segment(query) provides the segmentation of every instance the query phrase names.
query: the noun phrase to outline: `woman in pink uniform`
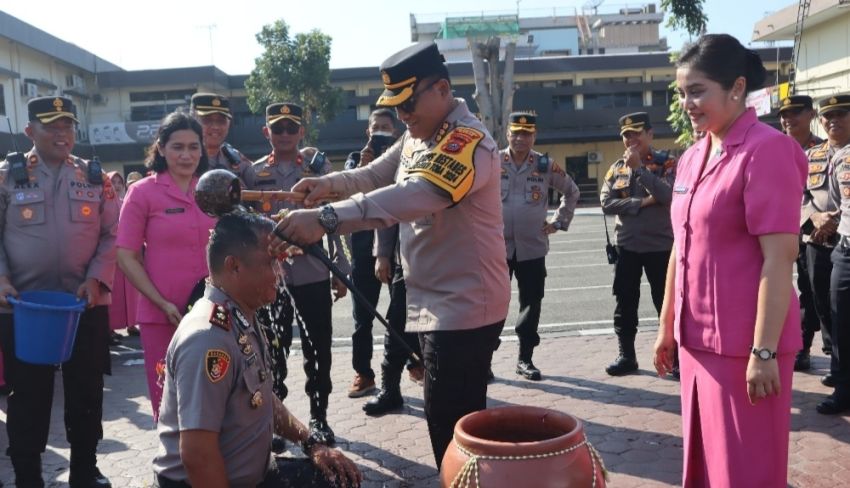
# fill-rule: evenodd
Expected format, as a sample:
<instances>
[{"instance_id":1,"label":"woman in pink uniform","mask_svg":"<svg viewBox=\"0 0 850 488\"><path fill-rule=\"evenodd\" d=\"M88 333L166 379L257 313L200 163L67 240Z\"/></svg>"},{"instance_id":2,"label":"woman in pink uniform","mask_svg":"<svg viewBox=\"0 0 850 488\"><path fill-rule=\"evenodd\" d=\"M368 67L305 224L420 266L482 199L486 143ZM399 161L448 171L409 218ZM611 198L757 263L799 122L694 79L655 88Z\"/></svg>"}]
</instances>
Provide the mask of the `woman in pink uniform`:
<instances>
[{"instance_id":1,"label":"woman in pink uniform","mask_svg":"<svg viewBox=\"0 0 850 488\"><path fill-rule=\"evenodd\" d=\"M671 256L654 363L660 375L671 371L673 350L679 343L684 449L683 486L688 487L786 487L792 377L795 352L801 347L798 300L792 286L792 268L798 249L800 205L808 161L796 141L757 120L755 112L744 105L747 93L761 86L767 74L758 55L727 35L705 35L683 52L677 63L677 90L695 131L707 133L679 159L671 209L674 232L674 250Z\"/></svg>"},{"instance_id":2,"label":"woman in pink uniform","mask_svg":"<svg viewBox=\"0 0 850 488\"><path fill-rule=\"evenodd\" d=\"M203 213L194 202L194 190L198 178L209 166L202 144L202 129L199 123L187 114L175 111L162 121L156 140L149 149L146 164L154 173L131 186L121 210L117 241L119 266L141 295L138 302L136 322L140 324L146 371L155 421L157 420L164 378L166 349L186 307L192 287L208 273L205 257L205 249L214 220Z\"/></svg>"},{"instance_id":3,"label":"woman in pink uniform","mask_svg":"<svg viewBox=\"0 0 850 488\"><path fill-rule=\"evenodd\" d=\"M120 337L114 332L119 329L128 328L135 326L136 312L136 305L139 295L119 267L116 267L112 291L112 301L109 307L109 320L112 333L112 343L120 342ZM123 177L119 172L114 171L107 174L115 191L119 203L123 205L127 190Z\"/></svg>"}]
</instances>

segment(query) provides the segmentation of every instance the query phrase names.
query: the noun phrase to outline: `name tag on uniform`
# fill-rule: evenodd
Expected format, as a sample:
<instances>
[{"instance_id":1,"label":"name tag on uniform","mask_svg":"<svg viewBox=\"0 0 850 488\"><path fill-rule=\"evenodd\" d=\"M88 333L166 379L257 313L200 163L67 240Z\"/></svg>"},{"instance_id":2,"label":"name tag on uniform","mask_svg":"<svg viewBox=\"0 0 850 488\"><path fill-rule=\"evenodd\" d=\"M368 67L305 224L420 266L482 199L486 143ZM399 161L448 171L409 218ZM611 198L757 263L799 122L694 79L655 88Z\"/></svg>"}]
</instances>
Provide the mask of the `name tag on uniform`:
<instances>
[{"instance_id":1,"label":"name tag on uniform","mask_svg":"<svg viewBox=\"0 0 850 488\"><path fill-rule=\"evenodd\" d=\"M185 208L169 208L171 209L166 209L165 212L167 214L174 214L183 213L185 212Z\"/></svg>"},{"instance_id":2,"label":"name tag on uniform","mask_svg":"<svg viewBox=\"0 0 850 488\"><path fill-rule=\"evenodd\" d=\"M674 187L673 191L674 193L683 194L687 193L689 189L688 187L680 185L678 185Z\"/></svg>"}]
</instances>

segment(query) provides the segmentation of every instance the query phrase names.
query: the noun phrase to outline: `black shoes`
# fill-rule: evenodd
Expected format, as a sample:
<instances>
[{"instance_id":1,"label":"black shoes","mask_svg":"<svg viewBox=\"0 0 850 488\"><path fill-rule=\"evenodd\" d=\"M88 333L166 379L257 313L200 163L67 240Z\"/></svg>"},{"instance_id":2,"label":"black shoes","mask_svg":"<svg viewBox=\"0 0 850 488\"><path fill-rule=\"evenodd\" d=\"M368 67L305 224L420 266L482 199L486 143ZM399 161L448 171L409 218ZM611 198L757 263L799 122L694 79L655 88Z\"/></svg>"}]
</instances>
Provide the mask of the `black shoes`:
<instances>
[{"instance_id":1,"label":"black shoes","mask_svg":"<svg viewBox=\"0 0 850 488\"><path fill-rule=\"evenodd\" d=\"M830 395L822 402L816 406L817 412L826 415L838 415L850 411L850 397L847 395L841 394L837 391Z\"/></svg>"},{"instance_id":2,"label":"black shoes","mask_svg":"<svg viewBox=\"0 0 850 488\"><path fill-rule=\"evenodd\" d=\"M286 449L286 441L281 437L277 435L273 435L271 447L271 451L275 454L282 454Z\"/></svg>"},{"instance_id":3,"label":"black shoes","mask_svg":"<svg viewBox=\"0 0 850 488\"><path fill-rule=\"evenodd\" d=\"M821 377L820 381L824 386L832 388L835 387L835 381L833 376L831 373L827 373Z\"/></svg>"},{"instance_id":4,"label":"black shoes","mask_svg":"<svg viewBox=\"0 0 850 488\"><path fill-rule=\"evenodd\" d=\"M404 400L398 389L382 389L376 396L363 405L362 409L368 416L377 416L403 408Z\"/></svg>"},{"instance_id":5,"label":"black shoes","mask_svg":"<svg viewBox=\"0 0 850 488\"><path fill-rule=\"evenodd\" d=\"M69 486L72 488L111 488L112 486L110 481L101 473L97 467L95 467L91 470L87 470L83 473L76 472L72 470L69 479Z\"/></svg>"},{"instance_id":6,"label":"black shoes","mask_svg":"<svg viewBox=\"0 0 850 488\"><path fill-rule=\"evenodd\" d=\"M810 354L808 350L803 349L798 352L795 358L794 367L794 371L807 371L811 369L811 359Z\"/></svg>"},{"instance_id":7,"label":"black shoes","mask_svg":"<svg viewBox=\"0 0 850 488\"><path fill-rule=\"evenodd\" d=\"M315 440L315 442L329 446L335 445L335 435L324 417L315 417L310 419L309 426L310 432L309 436Z\"/></svg>"},{"instance_id":8,"label":"black shoes","mask_svg":"<svg viewBox=\"0 0 850 488\"><path fill-rule=\"evenodd\" d=\"M615 361L607 366L605 370L608 375L615 376L620 376L628 374L638 370L638 364L635 358L619 355Z\"/></svg>"},{"instance_id":9,"label":"black shoes","mask_svg":"<svg viewBox=\"0 0 850 488\"><path fill-rule=\"evenodd\" d=\"M490 384L495 381L495 376L492 370L492 368L491 368L489 369L488 370L487 379L487 383Z\"/></svg>"},{"instance_id":10,"label":"black shoes","mask_svg":"<svg viewBox=\"0 0 850 488\"><path fill-rule=\"evenodd\" d=\"M539 369L534 365L530 359L526 361L521 359L517 362L516 372L517 374L529 380L536 381L541 380L541 373Z\"/></svg>"}]
</instances>

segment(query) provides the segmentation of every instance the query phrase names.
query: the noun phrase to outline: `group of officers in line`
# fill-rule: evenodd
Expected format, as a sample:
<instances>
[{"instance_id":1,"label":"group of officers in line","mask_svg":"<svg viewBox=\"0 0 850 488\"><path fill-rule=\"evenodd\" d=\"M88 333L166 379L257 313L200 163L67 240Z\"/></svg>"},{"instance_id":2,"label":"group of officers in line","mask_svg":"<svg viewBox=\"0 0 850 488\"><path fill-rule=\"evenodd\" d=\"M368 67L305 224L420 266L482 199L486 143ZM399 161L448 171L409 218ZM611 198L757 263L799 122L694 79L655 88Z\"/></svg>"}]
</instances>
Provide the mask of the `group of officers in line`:
<instances>
[{"instance_id":1,"label":"group of officers in line","mask_svg":"<svg viewBox=\"0 0 850 488\"><path fill-rule=\"evenodd\" d=\"M211 276L204 294L182 324L169 349L168 364L178 369L167 374L159 427L161 446L153 465L159 486L200 486L183 464L180 449L182 422L205 424L222 447L225 481L247 486L361 482L356 467L333 446L336 438L326 420L330 390L332 293L340 299L346 290L314 256L294 255L285 260L285 286L269 277L268 305L251 302L262 268L249 280L235 269L257 265L256 256L279 255L328 236L329 253L345 273L351 271L346 258L347 236L383 227L365 271L392 285L391 323L423 357L421 374L427 423L437 467L441 462L458 418L485 407L491 360L507 315L511 278L516 274L519 291L517 374L536 381L542 376L533 361L545 282L549 234L568 230L579 195L578 187L558 164L535 150L536 116L531 112L511 113L507 148L501 150L463 100L453 97L448 70L435 44L417 44L394 54L380 66L385 90L376 105L393 109L408 130L387 145L369 143L345 172L332 173L330 162L316 150L301 150L303 109L292 102L268 105L264 132L273 150L254 164L224 142L232 118L226 96L196 93L190 106L202 125L210 168L231 170L247 189L305 192L304 203L264 201L255 210L268 216L288 208L275 227L257 214L237 213L219 219L207 250ZM101 436L103 373L109 373L106 308L115 256L114 243L118 209L110 183L88 162L71 155L76 117L72 102L59 96L31 100L26 132L35 146L21 165L9 160L0 165L0 301L23 290L65 289L87 297L92 306L83 315L72 359L63 365L67 438L71 446L71 486L112 486L96 467L96 445ZM850 365L840 364L847 354L850 289L850 147L850 94L821 99L817 113L829 139L816 141L808 130L814 112L811 98L795 96L784 101L780 113L784 129L809 149L809 175L801 229L801 292L810 284L802 335L809 338L798 358L799 369L807 369L812 336L819 325L833 362L825 381L836 389L817 409L823 413L839 413L850 408ZM669 154L652 148L652 125L647 113L633 113L619 119L625 154L606 172L600 197L604 213L615 218L614 319L620 354L605 370L613 376L638 370L635 348L641 275L646 272L656 310L660 311L666 265L673 242L669 210L676 164ZM7 378L13 391L8 414L9 449L19 486L42 486L40 458L47 442L54 367L29 365L15 358L11 313L0 314L0 331ZM282 406L293 319L299 325L311 419L305 427ZM381 392L363 408L371 415L400 408L399 382L406 355L387 338ZM271 433L300 444L310 463L289 464L270 458ZM369 138L380 132L395 134L394 112L385 109L370 116ZM362 357L355 357L355 394L369 386ZM552 217L548 216L549 188L564 194ZM251 364L239 351L249 346L259 351ZM73 249L60 255L56 242L75 242ZM357 324L364 321L362 310L354 313Z\"/></svg>"}]
</instances>

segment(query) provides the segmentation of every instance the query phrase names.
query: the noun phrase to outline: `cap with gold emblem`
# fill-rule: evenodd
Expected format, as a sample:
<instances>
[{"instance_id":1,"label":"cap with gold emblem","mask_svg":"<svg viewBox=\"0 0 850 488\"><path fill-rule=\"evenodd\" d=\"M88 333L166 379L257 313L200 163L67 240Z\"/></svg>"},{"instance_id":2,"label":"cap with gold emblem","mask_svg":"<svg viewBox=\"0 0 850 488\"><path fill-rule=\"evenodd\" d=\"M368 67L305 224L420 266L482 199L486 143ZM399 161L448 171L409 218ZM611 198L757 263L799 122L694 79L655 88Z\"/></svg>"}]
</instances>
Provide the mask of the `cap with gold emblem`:
<instances>
[{"instance_id":1,"label":"cap with gold emblem","mask_svg":"<svg viewBox=\"0 0 850 488\"><path fill-rule=\"evenodd\" d=\"M637 112L622 116L619 120L620 130L620 135L623 135L625 132L634 131L648 130L652 128L648 113L644 112Z\"/></svg>"},{"instance_id":2,"label":"cap with gold emblem","mask_svg":"<svg viewBox=\"0 0 850 488\"><path fill-rule=\"evenodd\" d=\"M448 78L448 72L442 55L434 42L415 44L392 55L381 64L380 69L383 84L385 89L375 105L382 107L394 107L401 104L412 96L418 82L432 75L438 75Z\"/></svg>"},{"instance_id":3,"label":"cap with gold emblem","mask_svg":"<svg viewBox=\"0 0 850 488\"><path fill-rule=\"evenodd\" d=\"M191 110L195 112L198 116L204 116L216 113L219 113L228 117L232 118L229 99L227 97L211 93L195 93L191 99Z\"/></svg>"},{"instance_id":4,"label":"cap with gold emblem","mask_svg":"<svg viewBox=\"0 0 850 488\"><path fill-rule=\"evenodd\" d=\"M303 109L298 105L290 103L276 103L266 106L266 123L270 126L281 120L286 119L290 120L300 125L302 122Z\"/></svg>"},{"instance_id":5,"label":"cap with gold emblem","mask_svg":"<svg viewBox=\"0 0 850 488\"><path fill-rule=\"evenodd\" d=\"M818 114L822 115L835 110L850 110L850 93L845 92L845 93L836 94L822 99L818 101Z\"/></svg>"},{"instance_id":6,"label":"cap with gold emblem","mask_svg":"<svg viewBox=\"0 0 850 488\"><path fill-rule=\"evenodd\" d=\"M49 123L64 117L70 118L75 122L80 122L76 117L76 109L71 99L64 97L41 97L31 99L28 103L28 110L29 120L33 122L39 122L45 124Z\"/></svg>"},{"instance_id":7,"label":"cap with gold emblem","mask_svg":"<svg viewBox=\"0 0 850 488\"><path fill-rule=\"evenodd\" d=\"M509 130L512 132L516 132L523 131L532 133L536 132L536 114L532 112L514 112L509 115Z\"/></svg>"},{"instance_id":8,"label":"cap with gold emblem","mask_svg":"<svg viewBox=\"0 0 850 488\"><path fill-rule=\"evenodd\" d=\"M812 97L805 95L792 95L783 99L780 104L779 113L787 110L798 109L813 109L813 101Z\"/></svg>"}]
</instances>

